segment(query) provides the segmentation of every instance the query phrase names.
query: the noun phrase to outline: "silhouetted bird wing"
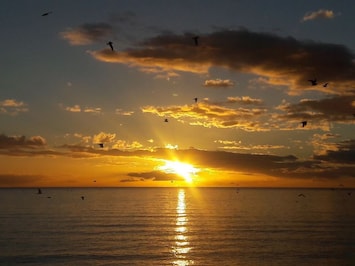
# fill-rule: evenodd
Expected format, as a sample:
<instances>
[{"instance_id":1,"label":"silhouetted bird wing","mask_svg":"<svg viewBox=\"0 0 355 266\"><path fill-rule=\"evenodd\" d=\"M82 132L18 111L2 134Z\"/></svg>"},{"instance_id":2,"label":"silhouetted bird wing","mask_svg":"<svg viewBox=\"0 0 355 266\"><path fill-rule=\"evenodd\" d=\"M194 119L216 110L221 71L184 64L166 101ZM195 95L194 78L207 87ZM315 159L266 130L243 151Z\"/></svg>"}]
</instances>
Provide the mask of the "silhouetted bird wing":
<instances>
[{"instance_id":1,"label":"silhouetted bird wing","mask_svg":"<svg viewBox=\"0 0 355 266\"><path fill-rule=\"evenodd\" d=\"M107 44L108 45L109 45L112 51L114 51L113 44L110 40Z\"/></svg>"},{"instance_id":2,"label":"silhouetted bird wing","mask_svg":"<svg viewBox=\"0 0 355 266\"><path fill-rule=\"evenodd\" d=\"M199 43L198 44L199 36L194 36L196 37L193 37L194 42L197 47Z\"/></svg>"},{"instance_id":3,"label":"silhouetted bird wing","mask_svg":"<svg viewBox=\"0 0 355 266\"><path fill-rule=\"evenodd\" d=\"M47 16L52 13L54 12L50 11L45 13L44 13L40 16Z\"/></svg>"}]
</instances>

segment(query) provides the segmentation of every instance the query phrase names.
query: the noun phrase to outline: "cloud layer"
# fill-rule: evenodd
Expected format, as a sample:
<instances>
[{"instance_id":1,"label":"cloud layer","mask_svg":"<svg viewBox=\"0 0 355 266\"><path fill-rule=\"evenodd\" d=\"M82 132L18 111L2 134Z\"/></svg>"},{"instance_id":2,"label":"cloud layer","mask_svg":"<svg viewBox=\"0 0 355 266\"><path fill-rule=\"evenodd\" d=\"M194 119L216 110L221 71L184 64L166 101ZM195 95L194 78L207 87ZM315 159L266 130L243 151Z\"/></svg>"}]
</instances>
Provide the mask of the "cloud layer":
<instances>
[{"instance_id":1,"label":"cloud layer","mask_svg":"<svg viewBox=\"0 0 355 266\"><path fill-rule=\"evenodd\" d=\"M197 73L207 73L212 66L218 66L240 72L256 74L265 77L264 81L275 86L287 86L295 93L306 90L315 90L340 94L345 93L355 85L355 72L354 55L346 46L336 44L297 40L291 37L281 37L274 34L253 32L241 28L241 30L222 30L200 36L200 46L193 45L190 34L177 35L172 33L159 35L146 40L137 47L114 53L107 50L89 52L97 59L106 62L126 64L139 69L148 73L177 75L182 71ZM312 87L308 80L316 77L320 85ZM327 82L331 85L324 87L321 83Z\"/></svg>"}]
</instances>

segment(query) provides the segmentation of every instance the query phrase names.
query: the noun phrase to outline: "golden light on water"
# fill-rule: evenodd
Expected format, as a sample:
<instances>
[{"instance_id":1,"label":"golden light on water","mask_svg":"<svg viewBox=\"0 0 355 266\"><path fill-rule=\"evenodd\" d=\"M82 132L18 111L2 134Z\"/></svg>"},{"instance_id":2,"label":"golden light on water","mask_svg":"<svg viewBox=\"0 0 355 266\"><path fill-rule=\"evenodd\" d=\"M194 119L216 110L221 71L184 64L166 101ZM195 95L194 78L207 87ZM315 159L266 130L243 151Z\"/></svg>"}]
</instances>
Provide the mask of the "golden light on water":
<instances>
[{"instance_id":1,"label":"golden light on water","mask_svg":"<svg viewBox=\"0 0 355 266\"><path fill-rule=\"evenodd\" d=\"M189 183L193 182L193 176L200 170L194 167L190 164L177 161L175 161L165 160L165 164L161 166L158 167L159 170L164 172L166 173L175 174L180 176L184 178L185 181Z\"/></svg>"},{"instance_id":2,"label":"golden light on water","mask_svg":"<svg viewBox=\"0 0 355 266\"><path fill-rule=\"evenodd\" d=\"M187 256L191 249L191 246L187 235L188 231L188 227L187 226L188 220L186 212L185 193L185 189L180 189L178 192L178 199L176 211L176 216L175 239L175 245L173 248L173 252L176 258L172 265L183 266L190 265L194 264L192 260L189 260Z\"/></svg>"}]
</instances>

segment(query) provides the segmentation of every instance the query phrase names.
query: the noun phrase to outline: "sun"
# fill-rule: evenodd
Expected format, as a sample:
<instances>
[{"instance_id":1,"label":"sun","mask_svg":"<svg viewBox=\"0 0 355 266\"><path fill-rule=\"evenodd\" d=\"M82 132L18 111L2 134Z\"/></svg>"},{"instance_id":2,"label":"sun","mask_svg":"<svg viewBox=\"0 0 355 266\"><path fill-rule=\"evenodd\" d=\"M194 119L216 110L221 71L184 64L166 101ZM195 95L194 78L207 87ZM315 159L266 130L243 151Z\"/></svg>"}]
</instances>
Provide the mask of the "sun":
<instances>
[{"instance_id":1,"label":"sun","mask_svg":"<svg viewBox=\"0 0 355 266\"><path fill-rule=\"evenodd\" d=\"M158 167L159 170L164 172L166 173L175 174L180 176L184 178L186 182L190 183L193 182L193 177L199 170L191 165L191 164L179 162L180 161L175 161L165 160L165 165L161 166Z\"/></svg>"}]
</instances>

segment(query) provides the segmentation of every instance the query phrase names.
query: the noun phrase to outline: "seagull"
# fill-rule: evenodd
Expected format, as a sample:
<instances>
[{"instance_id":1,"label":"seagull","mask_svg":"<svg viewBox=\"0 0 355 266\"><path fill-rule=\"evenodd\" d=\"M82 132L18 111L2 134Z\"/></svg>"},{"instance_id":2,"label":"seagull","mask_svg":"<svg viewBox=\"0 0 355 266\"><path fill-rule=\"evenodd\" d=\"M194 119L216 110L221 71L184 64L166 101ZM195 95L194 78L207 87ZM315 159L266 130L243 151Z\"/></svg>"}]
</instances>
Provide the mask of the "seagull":
<instances>
[{"instance_id":1,"label":"seagull","mask_svg":"<svg viewBox=\"0 0 355 266\"><path fill-rule=\"evenodd\" d=\"M195 103L197 103L198 99L197 97L195 98L194 99Z\"/></svg>"},{"instance_id":2,"label":"seagull","mask_svg":"<svg viewBox=\"0 0 355 266\"><path fill-rule=\"evenodd\" d=\"M306 196L302 193L301 193L297 196L300 197L304 197Z\"/></svg>"},{"instance_id":3,"label":"seagull","mask_svg":"<svg viewBox=\"0 0 355 266\"><path fill-rule=\"evenodd\" d=\"M328 85L328 83L326 83L322 85L324 86L322 87L327 87Z\"/></svg>"},{"instance_id":4,"label":"seagull","mask_svg":"<svg viewBox=\"0 0 355 266\"><path fill-rule=\"evenodd\" d=\"M168 121L167 117L164 121L164 122L168 122Z\"/></svg>"},{"instance_id":5,"label":"seagull","mask_svg":"<svg viewBox=\"0 0 355 266\"><path fill-rule=\"evenodd\" d=\"M40 16L49 16L47 15L54 13L51 11L44 13Z\"/></svg>"},{"instance_id":6,"label":"seagull","mask_svg":"<svg viewBox=\"0 0 355 266\"><path fill-rule=\"evenodd\" d=\"M310 81L312 86L316 86L317 84L317 79L312 79L314 80L310 79L307 81Z\"/></svg>"},{"instance_id":7,"label":"seagull","mask_svg":"<svg viewBox=\"0 0 355 266\"><path fill-rule=\"evenodd\" d=\"M197 45L198 47L199 42L198 44L199 36L194 36L193 39L196 47Z\"/></svg>"},{"instance_id":8,"label":"seagull","mask_svg":"<svg viewBox=\"0 0 355 266\"><path fill-rule=\"evenodd\" d=\"M114 51L113 44L110 40L108 43L107 41L107 45L109 45L112 51Z\"/></svg>"},{"instance_id":9,"label":"seagull","mask_svg":"<svg viewBox=\"0 0 355 266\"><path fill-rule=\"evenodd\" d=\"M304 127L307 125L307 121L302 121L301 123L303 128Z\"/></svg>"}]
</instances>

